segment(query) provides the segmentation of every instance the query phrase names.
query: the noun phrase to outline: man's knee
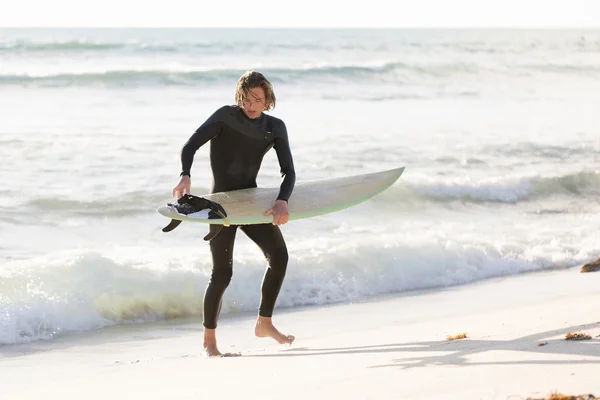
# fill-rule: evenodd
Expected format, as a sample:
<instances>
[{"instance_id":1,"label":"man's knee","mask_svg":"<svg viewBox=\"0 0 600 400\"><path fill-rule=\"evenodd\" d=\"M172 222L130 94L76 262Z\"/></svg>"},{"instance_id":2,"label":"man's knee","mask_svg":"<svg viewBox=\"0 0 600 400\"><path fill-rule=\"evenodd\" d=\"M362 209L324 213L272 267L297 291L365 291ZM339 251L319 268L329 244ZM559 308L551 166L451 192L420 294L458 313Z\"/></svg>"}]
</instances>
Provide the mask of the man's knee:
<instances>
[{"instance_id":1,"label":"man's knee","mask_svg":"<svg viewBox=\"0 0 600 400\"><path fill-rule=\"evenodd\" d=\"M221 288L226 288L229 284L232 278L233 273L232 269L228 268L217 268L212 271L210 282L210 285Z\"/></svg>"},{"instance_id":2,"label":"man's knee","mask_svg":"<svg viewBox=\"0 0 600 400\"><path fill-rule=\"evenodd\" d=\"M278 248L274 250L272 254L269 255L269 264L272 269L278 272L285 273L287 266L289 258L287 248L283 247L282 248Z\"/></svg>"}]
</instances>

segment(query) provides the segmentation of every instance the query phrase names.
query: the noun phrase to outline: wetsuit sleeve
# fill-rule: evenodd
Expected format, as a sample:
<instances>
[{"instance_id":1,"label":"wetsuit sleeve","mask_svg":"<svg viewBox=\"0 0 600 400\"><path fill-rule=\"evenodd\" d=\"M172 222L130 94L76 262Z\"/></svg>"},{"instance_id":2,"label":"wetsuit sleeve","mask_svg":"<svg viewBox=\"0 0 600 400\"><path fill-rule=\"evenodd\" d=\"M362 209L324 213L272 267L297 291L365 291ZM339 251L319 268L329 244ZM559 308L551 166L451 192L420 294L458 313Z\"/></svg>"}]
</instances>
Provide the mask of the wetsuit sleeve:
<instances>
[{"instance_id":1,"label":"wetsuit sleeve","mask_svg":"<svg viewBox=\"0 0 600 400\"><path fill-rule=\"evenodd\" d=\"M181 151L181 161L182 171L180 175L182 176L186 175L191 177L191 169L195 154L198 149L220 133L222 128L223 116L224 108L218 110L201 125L188 140L184 145Z\"/></svg>"},{"instance_id":2,"label":"wetsuit sleeve","mask_svg":"<svg viewBox=\"0 0 600 400\"><path fill-rule=\"evenodd\" d=\"M281 174L283 178L277 200L283 200L288 201L292 193L296 180L296 176L286 128L285 124L282 122L277 136L274 142L274 147L279 161Z\"/></svg>"}]
</instances>

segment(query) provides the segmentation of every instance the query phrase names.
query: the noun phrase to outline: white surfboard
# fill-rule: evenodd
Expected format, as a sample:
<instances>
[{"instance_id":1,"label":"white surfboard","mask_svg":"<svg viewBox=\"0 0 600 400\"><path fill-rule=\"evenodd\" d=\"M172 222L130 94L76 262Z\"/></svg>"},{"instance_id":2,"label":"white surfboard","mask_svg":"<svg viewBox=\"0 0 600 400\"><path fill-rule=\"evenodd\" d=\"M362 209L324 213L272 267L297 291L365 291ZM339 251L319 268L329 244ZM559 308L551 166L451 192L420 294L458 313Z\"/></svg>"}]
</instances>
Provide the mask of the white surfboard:
<instances>
[{"instance_id":1,"label":"white surfboard","mask_svg":"<svg viewBox=\"0 0 600 400\"><path fill-rule=\"evenodd\" d=\"M404 171L404 167L384 171L338 178L299 182L295 184L292 195L288 202L289 220L295 220L323 215L348 208L369 200L384 191L397 181ZM226 225L230 224L239 225L268 223L273 221L273 216L264 216L265 212L272 207L279 192L279 187L267 188L259 187L204 195L199 196L220 204L225 210L227 214L227 220L221 219L208 219L209 209L186 215L178 213L174 207L167 205L159 207L157 211L166 217L177 220L210 224Z\"/></svg>"}]
</instances>

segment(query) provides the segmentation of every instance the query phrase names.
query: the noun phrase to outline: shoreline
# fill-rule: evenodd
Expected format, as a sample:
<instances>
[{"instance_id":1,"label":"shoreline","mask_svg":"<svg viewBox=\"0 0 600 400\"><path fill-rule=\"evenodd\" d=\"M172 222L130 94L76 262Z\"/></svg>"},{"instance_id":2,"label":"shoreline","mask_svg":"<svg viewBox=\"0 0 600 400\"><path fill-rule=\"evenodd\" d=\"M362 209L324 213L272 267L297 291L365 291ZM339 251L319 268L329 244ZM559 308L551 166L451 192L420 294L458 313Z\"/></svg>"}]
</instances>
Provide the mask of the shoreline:
<instances>
[{"instance_id":1,"label":"shoreline","mask_svg":"<svg viewBox=\"0 0 600 400\"><path fill-rule=\"evenodd\" d=\"M487 285L494 285L503 282L520 282L518 286L523 286L544 276L556 276L562 272L568 272L571 280L576 279L580 266L570 266L572 267L533 271L501 276L497 276L460 284L441 287L414 289L401 292L381 293L349 301L340 301L323 304L312 304L290 307L276 307L274 317L302 312L308 312L350 305L371 304L376 307L379 302L430 295L436 298L442 297L439 301L444 301L443 297L450 293L470 288L475 291L486 290ZM6 344L0 344L0 359L4 353L13 353L25 348L27 352L42 351L47 348L51 349L57 344L75 341L93 341L97 336L102 338L132 334L139 332L152 332L171 331L181 329L186 331L188 326L202 331L202 315L191 316L138 322L127 321L84 331L68 331L47 339L36 339L30 342ZM220 317L219 324L233 322L239 319L256 318L256 311L227 312ZM528 295L538 299L541 294L546 298L553 298L569 294L563 287L549 291L539 290ZM486 300L493 300L492 304L488 303L485 307L506 307L511 300L499 298L496 293L494 297ZM595 291L593 284L585 289ZM519 301L528 301L526 296L520 298ZM226 291L224 300L228 299ZM198 303L203 300L199 296Z\"/></svg>"}]
</instances>

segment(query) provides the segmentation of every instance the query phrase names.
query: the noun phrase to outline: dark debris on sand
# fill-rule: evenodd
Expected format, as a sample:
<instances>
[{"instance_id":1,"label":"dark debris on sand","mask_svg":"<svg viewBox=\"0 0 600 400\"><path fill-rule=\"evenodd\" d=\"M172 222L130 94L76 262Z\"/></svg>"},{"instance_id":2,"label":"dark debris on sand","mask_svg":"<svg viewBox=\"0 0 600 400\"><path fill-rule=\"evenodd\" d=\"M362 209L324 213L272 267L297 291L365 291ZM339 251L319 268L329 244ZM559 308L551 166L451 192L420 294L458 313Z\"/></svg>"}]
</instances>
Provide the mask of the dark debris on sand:
<instances>
[{"instance_id":1,"label":"dark debris on sand","mask_svg":"<svg viewBox=\"0 0 600 400\"><path fill-rule=\"evenodd\" d=\"M598 259L590 263L583 265L580 271L582 273L589 272L593 272L600 271L600 258L598 258Z\"/></svg>"},{"instance_id":2,"label":"dark debris on sand","mask_svg":"<svg viewBox=\"0 0 600 400\"><path fill-rule=\"evenodd\" d=\"M589 335L584 333L578 332L568 332L565 337L565 340L589 340L593 338Z\"/></svg>"},{"instance_id":3,"label":"dark debris on sand","mask_svg":"<svg viewBox=\"0 0 600 400\"><path fill-rule=\"evenodd\" d=\"M446 339L447 341L451 341L465 339L467 338L467 333L462 333L457 335L451 336L453 335L448 335Z\"/></svg>"},{"instance_id":4,"label":"dark debris on sand","mask_svg":"<svg viewBox=\"0 0 600 400\"><path fill-rule=\"evenodd\" d=\"M598 399L598 398L591 394L577 395L570 395L556 394L556 393L544 398L527 398L527 400L594 400Z\"/></svg>"}]
</instances>

